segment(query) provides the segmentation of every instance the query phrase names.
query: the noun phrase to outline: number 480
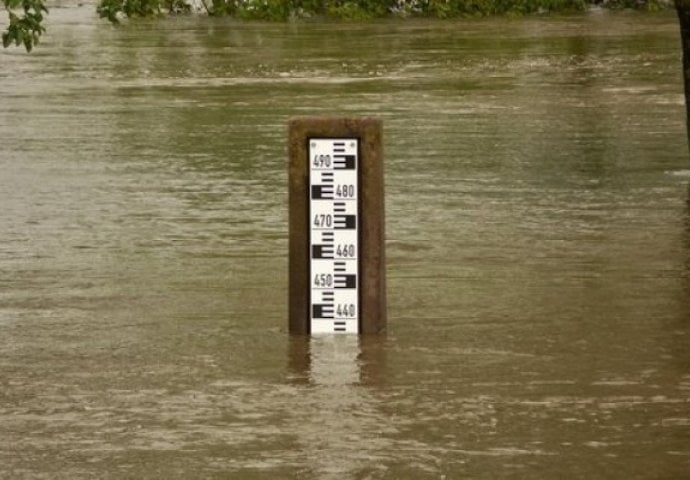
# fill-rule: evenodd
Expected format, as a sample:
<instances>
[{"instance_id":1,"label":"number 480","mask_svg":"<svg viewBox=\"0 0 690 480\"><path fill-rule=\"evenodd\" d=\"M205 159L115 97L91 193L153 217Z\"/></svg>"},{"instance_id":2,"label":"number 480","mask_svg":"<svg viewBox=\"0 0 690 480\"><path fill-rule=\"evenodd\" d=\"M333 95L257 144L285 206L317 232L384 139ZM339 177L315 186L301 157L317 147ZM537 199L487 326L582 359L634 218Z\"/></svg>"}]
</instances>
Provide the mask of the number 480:
<instances>
[{"instance_id":1,"label":"number 480","mask_svg":"<svg viewBox=\"0 0 690 480\"><path fill-rule=\"evenodd\" d=\"M355 194L355 189L354 185L350 184L340 184L336 186L335 194L337 198L354 198Z\"/></svg>"}]
</instances>

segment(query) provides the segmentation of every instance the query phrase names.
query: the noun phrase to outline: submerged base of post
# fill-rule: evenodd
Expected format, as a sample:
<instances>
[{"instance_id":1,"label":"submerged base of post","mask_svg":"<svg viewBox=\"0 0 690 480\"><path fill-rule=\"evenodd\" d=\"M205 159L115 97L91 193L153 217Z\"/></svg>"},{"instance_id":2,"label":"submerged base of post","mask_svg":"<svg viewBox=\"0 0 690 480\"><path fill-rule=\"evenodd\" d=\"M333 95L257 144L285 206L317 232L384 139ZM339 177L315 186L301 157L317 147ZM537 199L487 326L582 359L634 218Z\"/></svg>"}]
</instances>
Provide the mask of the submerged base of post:
<instances>
[{"instance_id":1,"label":"submerged base of post","mask_svg":"<svg viewBox=\"0 0 690 480\"><path fill-rule=\"evenodd\" d=\"M682 62L686 111L686 126L688 139L690 140L690 0L674 0L675 5L679 21L681 38L682 52Z\"/></svg>"},{"instance_id":2,"label":"submerged base of post","mask_svg":"<svg viewBox=\"0 0 690 480\"><path fill-rule=\"evenodd\" d=\"M289 331L296 334L325 333L379 333L386 328L384 201L382 122L374 118L300 117L289 121Z\"/></svg>"}]
</instances>

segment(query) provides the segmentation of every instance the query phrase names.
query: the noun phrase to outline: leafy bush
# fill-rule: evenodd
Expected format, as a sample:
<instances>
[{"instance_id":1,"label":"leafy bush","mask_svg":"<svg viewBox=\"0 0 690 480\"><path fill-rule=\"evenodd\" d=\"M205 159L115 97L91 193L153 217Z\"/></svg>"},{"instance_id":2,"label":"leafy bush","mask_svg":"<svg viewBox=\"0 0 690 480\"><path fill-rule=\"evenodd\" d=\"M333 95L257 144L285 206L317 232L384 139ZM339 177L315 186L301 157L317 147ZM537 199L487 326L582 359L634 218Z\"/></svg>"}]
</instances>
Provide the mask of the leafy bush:
<instances>
[{"instance_id":1,"label":"leafy bush","mask_svg":"<svg viewBox=\"0 0 690 480\"><path fill-rule=\"evenodd\" d=\"M600 3L608 8L617 9L623 9L627 8L632 9L636 9L650 11L659 11L667 7L669 3L663 0L604 0Z\"/></svg>"},{"instance_id":2,"label":"leafy bush","mask_svg":"<svg viewBox=\"0 0 690 480\"><path fill-rule=\"evenodd\" d=\"M121 17L142 17L159 15L164 12L181 13L193 11L195 5L211 16L232 16L245 19L276 20L281 21L293 18L324 16L354 20L362 20L387 16L421 16L437 18L446 18L458 16L525 15L539 12L582 11L593 3L614 9L632 8L640 10L655 11L672 6L671 0L99 0L97 11L100 17L108 19L111 23L118 23ZM48 11L43 0L2 0L9 17L9 26L2 36L3 46L22 45L30 52L45 30L43 25L44 15Z\"/></svg>"}]
</instances>

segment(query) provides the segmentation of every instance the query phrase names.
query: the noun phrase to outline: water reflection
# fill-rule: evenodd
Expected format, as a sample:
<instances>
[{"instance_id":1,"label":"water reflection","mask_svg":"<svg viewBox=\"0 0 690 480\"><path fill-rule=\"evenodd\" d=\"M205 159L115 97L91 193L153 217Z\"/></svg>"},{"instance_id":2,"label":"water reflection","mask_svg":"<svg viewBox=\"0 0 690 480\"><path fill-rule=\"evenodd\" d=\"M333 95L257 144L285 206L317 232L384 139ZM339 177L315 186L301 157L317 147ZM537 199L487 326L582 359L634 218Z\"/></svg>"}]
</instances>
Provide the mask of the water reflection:
<instances>
[{"instance_id":1,"label":"water reflection","mask_svg":"<svg viewBox=\"0 0 690 480\"><path fill-rule=\"evenodd\" d=\"M317 336L313 337L298 335L294 335L289 338L289 368L292 374L292 382L315 385L326 385L332 382L336 384L359 384L371 387L378 387L385 384L387 338L385 334L373 336L353 336L345 335L332 338L328 336Z\"/></svg>"},{"instance_id":2,"label":"water reflection","mask_svg":"<svg viewBox=\"0 0 690 480\"><path fill-rule=\"evenodd\" d=\"M690 183L689 181L687 188L686 208L684 217L683 244L686 261L685 262L685 269L681 274L684 281L685 288L682 303L687 307L688 311L684 316L689 323L690 321L690 303L686 300L690 298Z\"/></svg>"},{"instance_id":3,"label":"water reflection","mask_svg":"<svg viewBox=\"0 0 690 480\"><path fill-rule=\"evenodd\" d=\"M384 346L383 340L349 335L297 337L290 338L289 361L295 382L309 386L303 393L299 407L303 410L301 421L294 428L305 462L316 479L354 479L383 468L381 461L392 442L382 434L391 430L389 418L378 408L380 402L372 389L375 385L372 381L381 377L378 373L383 367L382 362Z\"/></svg>"}]
</instances>

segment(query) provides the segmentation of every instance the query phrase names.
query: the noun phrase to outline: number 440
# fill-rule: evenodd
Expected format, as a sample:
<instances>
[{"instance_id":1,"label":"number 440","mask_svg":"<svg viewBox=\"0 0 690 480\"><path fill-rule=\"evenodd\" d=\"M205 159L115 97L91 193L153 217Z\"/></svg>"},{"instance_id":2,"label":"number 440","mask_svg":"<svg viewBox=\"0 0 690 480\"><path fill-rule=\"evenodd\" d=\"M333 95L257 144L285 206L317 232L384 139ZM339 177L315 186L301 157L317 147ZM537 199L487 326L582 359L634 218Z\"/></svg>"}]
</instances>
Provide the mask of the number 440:
<instances>
[{"instance_id":1,"label":"number 440","mask_svg":"<svg viewBox=\"0 0 690 480\"><path fill-rule=\"evenodd\" d=\"M347 317L351 318L356 316L356 308L355 304L338 304L335 312L337 317Z\"/></svg>"}]
</instances>

